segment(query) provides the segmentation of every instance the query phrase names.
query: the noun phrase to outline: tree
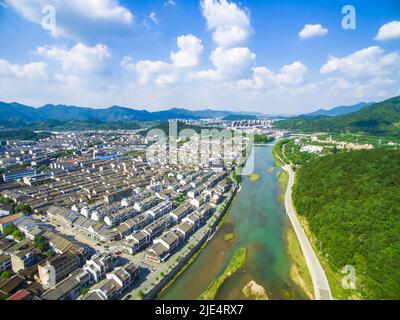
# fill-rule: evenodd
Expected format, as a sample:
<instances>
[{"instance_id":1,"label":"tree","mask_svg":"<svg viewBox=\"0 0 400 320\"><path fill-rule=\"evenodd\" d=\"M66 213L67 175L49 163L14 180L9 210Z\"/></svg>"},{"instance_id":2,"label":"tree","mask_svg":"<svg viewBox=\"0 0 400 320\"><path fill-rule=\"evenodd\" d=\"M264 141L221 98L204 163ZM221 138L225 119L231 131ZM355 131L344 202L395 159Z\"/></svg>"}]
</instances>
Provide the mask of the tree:
<instances>
[{"instance_id":1,"label":"tree","mask_svg":"<svg viewBox=\"0 0 400 320\"><path fill-rule=\"evenodd\" d=\"M14 231L18 230L18 229L15 224L10 224L6 226L3 229L3 233L7 236L12 235Z\"/></svg>"},{"instance_id":2,"label":"tree","mask_svg":"<svg viewBox=\"0 0 400 320\"><path fill-rule=\"evenodd\" d=\"M14 211L17 212L21 212L25 214L26 215L32 214L32 210L30 206L24 204L20 204L16 206L15 205Z\"/></svg>"},{"instance_id":3,"label":"tree","mask_svg":"<svg viewBox=\"0 0 400 320\"><path fill-rule=\"evenodd\" d=\"M49 244L47 240L42 236L41 235L37 235L34 237L34 241L33 241L36 247L38 247L42 253L46 253L47 254L48 249L49 251Z\"/></svg>"},{"instance_id":4,"label":"tree","mask_svg":"<svg viewBox=\"0 0 400 320\"><path fill-rule=\"evenodd\" d=\"M55 252L53 249L50 249L45 252L45 253L48 258L54 257L56 253Z\"/></svg>"},{"instance_id":5,"label":"tree","mask_svg":"<svg viewBox=\"0 0 400 320\"><path fill-rule=\"evenodd\" d=\"M2 280L7 279L11 277L11 272L9 271L3 271L5 272L1 273L0 278Z\"/></svg>"},{"instance_id":6,"label":"tree","mask_svg":"<svg viewBox=\"0 0 400 320\"><path fill-rule=\"evenodd\" d=\"M25 238L23 233L18 229L16 231L15 229L13 233L12 234L13 238L18 241L20 241L24 239Z\"/></svg>"},{"instance_id":7,"label":"tree","mask_svg":"<svg viewBox=\"0 0 400 320\"><path fill-rule=\"evenodd\" d=\"M86 295L89 291L90 289L86 287L82 288L81 288L79 292L80 296L82 296Z\"/></svg>"},{"instance_id":8,"label":"tree","mask_svg":"<svg viewBox=\"0 0 400 320\"><path fill-rule=\"evenodd\" d=\"M138 297L141 301L144 297L144 294L142 290L141 289L138 293Z\"/></svg>"}]
</instances>

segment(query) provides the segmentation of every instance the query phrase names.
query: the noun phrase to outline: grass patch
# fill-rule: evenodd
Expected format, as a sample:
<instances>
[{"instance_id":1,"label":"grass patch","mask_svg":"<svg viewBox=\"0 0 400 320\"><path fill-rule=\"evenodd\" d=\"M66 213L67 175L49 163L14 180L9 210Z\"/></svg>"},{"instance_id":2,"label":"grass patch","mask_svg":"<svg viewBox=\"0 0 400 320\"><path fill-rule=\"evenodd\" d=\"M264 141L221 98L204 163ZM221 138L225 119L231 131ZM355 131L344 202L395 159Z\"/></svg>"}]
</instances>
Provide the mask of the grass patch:
<instances>
[{"instance_id":1,"label":"grass patch","mask_svg":"<svg viewBox=\"0 0 400 320\"><path fill-rule=\"evenodd\" d=\"M250 180L251 182L255 182L259 180L260 179L260 175L256 174L257 173L252 173L250 176Z\"/></svg>"},{"instance_id":2,"label":"grass patch","mask_svg":"<svg viewBox=\"0 0 400 320\"><path fill-rule=\"evenodd\" d=\"M234 240L235 236L235 234L233 233L228 233L224 235L224 241L230 241Z\"/></svg>"},{"instance_id":3,"label":"grass patch","mask_svg":"<svg viewBox=\"0 0 400 320\"><path fill-rule=\"evenodd\" d=\"M299 242L294 230L291 226L287 228L286 237L288 254L291 260L290 275L292 279L305 293L310 299L314 299L314 290L312 280Z\"/></svg>"},{"instance_id":4,"label":"grass patch","mask_svg":"<svg viewBox=\"0 0 400 320\"><path fill-rule=\"evenodd\" d=\"M277 171L281 173L278 175L277 175L280 186L279 200L283 202L285 201L285 197L289 176L287 172L285 171L281 171L283 172Z\"/></svg>"},{"instance_id":5,"label":"grass patch","mask_svg":"<svg viewBox=\"0 0 400 320\"><path fill-rule=\"evenodd\" d=\"M198 297L198 300L214 300L219 290L225 281L236 272L245 266L247 258L248 253L246 248L239 248L234 254L227 267L221 275L211 283L209 287Z\"/></svg>"}]
</instances>

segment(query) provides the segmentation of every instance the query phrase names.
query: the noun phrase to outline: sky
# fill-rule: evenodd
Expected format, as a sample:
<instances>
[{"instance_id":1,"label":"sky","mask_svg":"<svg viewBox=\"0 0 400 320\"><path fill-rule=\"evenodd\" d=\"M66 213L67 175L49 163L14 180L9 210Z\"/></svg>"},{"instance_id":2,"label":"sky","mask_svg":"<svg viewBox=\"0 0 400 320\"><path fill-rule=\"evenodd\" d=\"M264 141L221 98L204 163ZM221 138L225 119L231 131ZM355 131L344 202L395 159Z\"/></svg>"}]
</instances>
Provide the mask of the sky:
<instances>
[{"instance_id":1,"label":"sky","mask_svg":"<svg viewBox=\"0 0 400 320\"><path fill-rule=\"evenodd\" d=\"M241 0L84 0L0 0L0 101L25 103L36 107L49 103L103 108L115 105L152 111L176 107L197 110L206 108L236 111L255 111L267 114L298 114L313 111L321 107L328 108L362 102L377 102L400 94L400 1L396 0Z\"/></svg>"}]
</instances>

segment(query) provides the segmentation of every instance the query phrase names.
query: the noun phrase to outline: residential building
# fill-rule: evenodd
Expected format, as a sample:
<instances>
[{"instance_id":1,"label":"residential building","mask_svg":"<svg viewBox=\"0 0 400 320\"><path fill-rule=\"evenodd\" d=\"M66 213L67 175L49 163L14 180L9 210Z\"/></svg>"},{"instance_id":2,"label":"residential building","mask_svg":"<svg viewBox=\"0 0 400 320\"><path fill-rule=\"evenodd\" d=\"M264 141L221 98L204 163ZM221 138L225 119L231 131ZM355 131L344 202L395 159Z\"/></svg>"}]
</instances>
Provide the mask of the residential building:
<instances>
[{"instance_id":1,"label":"residential building","mask_svg":"<svg viewBox=\"0 0 400 320\"><path fill-rule=\"evenodd\" d=\"M25 215L22 213L17 213L12 215L11 215L1 218L0 219L0 230L3 234L4 233L4 229L8 226L14 223L19 219Z\"/></svg>"},{"instance_id":2,"label":"residential building","mask_svg":"<svg viewBox=\"0 0 400 320\"><path fill-rule=\"evenodd\" d=\"M50 288L56 285L56 284L70 273L80 267L80 261L79 257L75 254L68 252L58 256L57 256L47 260L43 265L38 265L39 277L41 283L44 288Z\"/></svg>"}]
</instances>

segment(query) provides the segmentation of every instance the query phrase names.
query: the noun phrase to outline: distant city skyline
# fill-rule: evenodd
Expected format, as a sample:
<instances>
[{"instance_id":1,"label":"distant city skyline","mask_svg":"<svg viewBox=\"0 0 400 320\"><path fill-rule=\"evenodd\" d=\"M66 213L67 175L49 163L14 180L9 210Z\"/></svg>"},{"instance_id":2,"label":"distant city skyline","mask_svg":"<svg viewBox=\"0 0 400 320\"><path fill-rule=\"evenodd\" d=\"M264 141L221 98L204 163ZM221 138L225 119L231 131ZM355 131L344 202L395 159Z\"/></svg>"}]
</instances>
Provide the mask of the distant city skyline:
<instances>
[{"instance_id":1,"label":"distant city skyline","mask_svg":"<svg viewBox=\"0 0 400 320\"><path fill-rule=\"evenodd\" d=\"M400 4L397 0L375 1L331 1L322 3L316 0L248 1L209 0L193 1L171 0L136 1L99 0L90 2L42 0L31 1L3 0L0 7L0 36L3 44L0 48L0 101L21 103L38 107L47 103L105 108L114 105L151 111L166 110L174 107L195 110L211 109L270 114L298 114L361 102L380 101L400 94ZM342 19L350 16L345 22L356 29L344 29ZM351 8L355 9L355 21L351 19ZM342 12L344 5L352 5Z\"/></svg>"}]
</instances>

